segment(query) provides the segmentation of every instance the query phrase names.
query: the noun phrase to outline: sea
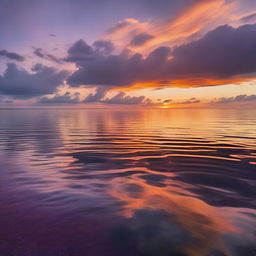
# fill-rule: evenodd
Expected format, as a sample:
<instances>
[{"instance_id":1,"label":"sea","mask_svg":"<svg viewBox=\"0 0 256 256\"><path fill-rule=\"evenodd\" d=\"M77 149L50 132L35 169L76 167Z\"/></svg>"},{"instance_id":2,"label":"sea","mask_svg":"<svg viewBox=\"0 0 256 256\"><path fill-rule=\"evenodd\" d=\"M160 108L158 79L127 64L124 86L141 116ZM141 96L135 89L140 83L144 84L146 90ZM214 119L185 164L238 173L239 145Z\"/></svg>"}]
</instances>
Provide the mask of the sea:
<instances>
[{"instance_id":1,"label":"sea","mask_svg":"<svg viewBox=\"0 0 256 256\"><path fill-rule=\"evenodd\" d=\"M0 109L0 256L256 256L256 109L115 109L41 108L43 109Z\"/></svg>"}]
</instances>

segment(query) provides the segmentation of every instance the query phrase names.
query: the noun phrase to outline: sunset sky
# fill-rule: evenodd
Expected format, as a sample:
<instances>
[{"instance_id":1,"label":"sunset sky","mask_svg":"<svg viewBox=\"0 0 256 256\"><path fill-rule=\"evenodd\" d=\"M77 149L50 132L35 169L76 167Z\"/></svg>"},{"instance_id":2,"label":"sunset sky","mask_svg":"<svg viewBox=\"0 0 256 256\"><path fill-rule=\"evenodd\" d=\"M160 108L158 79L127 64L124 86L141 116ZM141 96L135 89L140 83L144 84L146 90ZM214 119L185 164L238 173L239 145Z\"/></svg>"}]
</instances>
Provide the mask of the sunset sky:
<instances>
[{"instance_id":1,"label":"sunset sky","mask_svg":"<svg viewBox=\"0 0 256 256\"><path fill-rule=\"evenodd\" d=\"M166 108L177 107L249 107L256 106L256 0L79 0L0 0L0 107L33 106L48 106L66 105L79 107L112 106L149 106Z\"/></svg>"}]
</instances>

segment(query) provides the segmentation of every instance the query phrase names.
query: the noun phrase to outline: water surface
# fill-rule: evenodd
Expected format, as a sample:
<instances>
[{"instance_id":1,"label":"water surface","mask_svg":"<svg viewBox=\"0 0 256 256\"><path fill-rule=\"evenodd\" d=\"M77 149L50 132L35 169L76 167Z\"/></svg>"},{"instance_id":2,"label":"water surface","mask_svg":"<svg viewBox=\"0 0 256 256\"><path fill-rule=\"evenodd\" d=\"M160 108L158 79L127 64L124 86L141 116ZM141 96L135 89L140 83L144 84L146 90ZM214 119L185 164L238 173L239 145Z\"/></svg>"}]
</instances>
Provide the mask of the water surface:
<instances>
[{"instance_id":1,"label":"water surface","mask_svg":"<svg viewBox=\"0 0 256 256\"><path fill-rule=\"evenodd\" d=\"M256 215L255 207L256 137L256 110L249 109L231 110L162 109L125 111L70 109L12 109L0 111L0 256L13 256L120 256L245 256L256 255L255 219Z\"/></svg>"}]
</instances>

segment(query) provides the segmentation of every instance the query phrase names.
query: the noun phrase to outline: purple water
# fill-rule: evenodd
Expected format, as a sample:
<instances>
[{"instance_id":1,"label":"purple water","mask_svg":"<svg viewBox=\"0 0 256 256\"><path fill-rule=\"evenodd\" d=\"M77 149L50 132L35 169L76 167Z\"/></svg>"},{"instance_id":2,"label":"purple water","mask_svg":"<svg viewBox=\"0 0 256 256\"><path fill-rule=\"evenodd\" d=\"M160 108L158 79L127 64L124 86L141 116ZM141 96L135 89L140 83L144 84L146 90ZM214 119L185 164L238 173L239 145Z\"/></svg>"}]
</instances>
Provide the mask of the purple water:
<instances>
[{"instance_id":1,"label":"purple water","mask_svg":"<svg viewBox=\"0 0 256 256\"><path fill-rule=\"evenodd\" d=\"M237 109L233 110L165 109L127 111L69 109L13 109L0 111L0 256L7 256L167 256L245 256L256 255L255 195L256 149L256 110Z\"/></svg>"}]
</instances>

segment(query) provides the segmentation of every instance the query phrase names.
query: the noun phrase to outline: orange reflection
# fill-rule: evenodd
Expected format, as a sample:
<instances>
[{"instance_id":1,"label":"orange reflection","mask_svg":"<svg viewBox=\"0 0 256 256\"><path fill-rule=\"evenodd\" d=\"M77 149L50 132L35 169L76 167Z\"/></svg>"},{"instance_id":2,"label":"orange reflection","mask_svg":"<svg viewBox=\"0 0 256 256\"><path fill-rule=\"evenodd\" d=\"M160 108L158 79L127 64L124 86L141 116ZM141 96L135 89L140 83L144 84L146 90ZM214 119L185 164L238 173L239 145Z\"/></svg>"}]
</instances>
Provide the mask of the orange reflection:
<instances>
[{"instance_id":1,"label":"orange reflection","mask_svg":"<svg viewBox=\"0 0 256 256\"><path fill-rule=\"evenodd\" d=\"M118 181L113 184L110 193L112 196L124 203L123 209L120 214L128 218L132 218L137 210L145 209L150 210L160 210L165 212L170 215L170 222L172 222L174 217L178 224L192 236L194 242L185 242L180 249L191 256L201 256L205 255L215 248L220 248L228 255L230 255L224 246L221 241L221 235L230 232L236 232L240 231L225 220L215 208L196 198L182 195L181 191L178 192L176 187L173 191L164 187L158 187L147 184L143 180L139 178L131 180L119 178ZM128 184L136 185L141 188L139 193L135 196L131 195L130 192L124 190L123 187Z\"/></svg>"}]
</instances>

